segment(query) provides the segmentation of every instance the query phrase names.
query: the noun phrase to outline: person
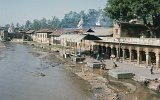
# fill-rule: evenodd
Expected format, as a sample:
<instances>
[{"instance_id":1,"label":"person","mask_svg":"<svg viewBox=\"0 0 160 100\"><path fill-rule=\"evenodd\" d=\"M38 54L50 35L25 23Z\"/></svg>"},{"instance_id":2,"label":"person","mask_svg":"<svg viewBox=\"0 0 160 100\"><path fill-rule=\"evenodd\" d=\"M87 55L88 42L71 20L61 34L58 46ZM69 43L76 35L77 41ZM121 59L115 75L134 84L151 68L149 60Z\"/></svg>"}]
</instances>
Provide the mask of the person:
<instances>
[{"instance_id":1,"label":"person","mask_svg":"<svg viewBox=\"0 0 160 100\"><path fill-rule=\"evenodd\" d=\"M105 70L106 70L106 66L105 65L101 65L100 69Z\"/></svg>"},{"instance_id":2,"label":"person","mask_svg":"<svg viewBox=\"0 0 160 100\"><path fill-rule=\"evenodd\" d=\"M103 56L100 60L101 63L105 62L104 61Z\"/></svg>"},{"instance_id":3,"label":"person","mask_svg":"<svg viewBox=\"0 0 160 100\"><path fill-rule=\"evenodd\" d=\"M154 67L152 63L151 65L151 69L150 70L151 74L153 74L153 69Z\"/></svg>"},{"instance_id":4,"label":"person","mask_svg":"<svg viewBox=\"0 0 160 100\"><path fill-rule=\"evenodd\" d=\"M144 85L147 86L148 86L149 82L150 83L148 79L147 78L144 82Z\"/></svg>"},{"instance_id":5,"label":"person","mask_svg":"<svg viewBox=\"0 0 160 100\"><path fill-rule=\"evenodd\" d=\"M118 67L116 63L114 61L113 64L113 68L116 69L114 68Z\"/></svg>"}]
</instances>

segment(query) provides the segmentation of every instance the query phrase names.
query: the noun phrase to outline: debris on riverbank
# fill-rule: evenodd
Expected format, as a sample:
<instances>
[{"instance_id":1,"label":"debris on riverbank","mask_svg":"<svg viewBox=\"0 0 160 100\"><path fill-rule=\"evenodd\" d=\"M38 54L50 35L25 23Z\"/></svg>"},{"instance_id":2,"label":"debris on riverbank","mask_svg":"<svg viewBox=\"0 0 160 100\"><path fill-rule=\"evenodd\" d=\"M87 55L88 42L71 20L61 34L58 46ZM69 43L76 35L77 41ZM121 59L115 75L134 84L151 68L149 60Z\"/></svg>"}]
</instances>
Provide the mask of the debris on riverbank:
<instances>
[{"instance_id":1,"label":"debris on riverbank","mask_svg":"<svg viewBox=\"0 0 160 100\"><path fill-rule=\"evenodd\" d=\"M72 62L71 59L66 58L65 60L60 54L58 54L62 52L54 52L58 50L58 51L60 50L55 48L51 50L50 56L46 56L48 57L44 59L50 59L52 61L54 58L54 62L65 65L65 69L66 69L72 72L84 80L85 80L91 84L93 93L94 93L94 98L97 100L117 100L122 97L119 96L122 96L135 92L137 88L135 85L125 82L124 82L109 80L106 78L105 78L98 74L94 73L86 66L82 64L77 64Z\"/></svg>"},{"instance_id":2,"label":"debris on riverbank","mask_svg":"<svg viewBox=\"0 0 160 100\"><path fill-rule=\"evenodd\" d=\"M108 82L106 78L104 78L101 76L97 74L96 74L89 70L87 66L85 67L82 65L84 64L77 64L73 63L70 59L65 59L61 56L60 56L59 52L53 52L57 50L55 50L53 51L47 55L42 58L43 59L49 59L50 61L54 61L54 63L61 64L63 64L65 69L70 71L72 72L82 79L88 82L89 82L89 83L92 87L91 91L93 91L94 97L92 97L96 100L117 100L117 95L113 90L109 88L106 84ZM53 65L54 68L57 65ZM84 68L82 68L83 66Z\"/></svg>"}]
</instances>

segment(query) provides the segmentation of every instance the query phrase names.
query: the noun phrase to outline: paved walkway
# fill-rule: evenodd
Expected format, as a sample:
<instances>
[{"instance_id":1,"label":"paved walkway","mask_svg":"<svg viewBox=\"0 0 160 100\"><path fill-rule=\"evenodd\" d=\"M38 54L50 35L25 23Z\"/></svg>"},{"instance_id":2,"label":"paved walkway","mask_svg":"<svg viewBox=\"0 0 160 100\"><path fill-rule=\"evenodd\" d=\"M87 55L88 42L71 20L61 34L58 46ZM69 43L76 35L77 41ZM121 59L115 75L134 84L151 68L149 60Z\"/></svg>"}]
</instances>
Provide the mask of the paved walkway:
<instances>
[{"instance_id":1,"label":"paved walkway","mask_svg":"<svg viewBox=\"0 0 160 100\"><path fill-rule=\"evenodd\" d=\"M127 63L123 62L125 63L115 62L118 66L116 69L113 69L113 62L115 61L109 60L104 60L104 62L106 65L107 69L113 70L117 72L130 72L134 74L135 74L135 75L134 79L138 81L144 81L145 79L154 80L155 78L159 78L160 80L160 69L159 71L155 69L154 71L153 69L153 73L155 74L151 74L150 69L151 68L147 68L132 64ZM89 59L87 60L93 61L96 59Z\"/></svg>"},{"instance_id":2,"label":"paved walkway","mask_svg":"<svg viewBox=\"0 0 160 100\"><path fill-rule=\"evenodd\" d=\"M114 62L119 66L115 69L112 69L113 63L113 61L111 60L105 60L105 62L103 63L105 63L107 67L111 68L111 70L114 70L120 72L130 72L134 74L135 74L135 80L144 81L142 80L148 79L152 80L156 78L160 78L160 71L156 70L157 69L153 70L153 73L155 74L151 74L150 69L150 68L141 67L137 65L124 63Z\"/></svg>"}]
</instances>

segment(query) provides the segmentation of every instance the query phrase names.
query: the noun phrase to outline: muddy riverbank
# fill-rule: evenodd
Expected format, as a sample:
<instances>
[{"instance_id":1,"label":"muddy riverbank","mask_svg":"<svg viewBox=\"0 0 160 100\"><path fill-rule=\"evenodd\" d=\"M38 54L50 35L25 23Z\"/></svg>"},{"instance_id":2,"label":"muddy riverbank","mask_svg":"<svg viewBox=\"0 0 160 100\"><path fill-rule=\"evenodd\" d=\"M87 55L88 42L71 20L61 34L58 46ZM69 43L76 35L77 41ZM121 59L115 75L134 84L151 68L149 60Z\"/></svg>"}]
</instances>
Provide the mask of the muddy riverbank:
<instances>
[{"instance_id":1,"label":"muddy riverbank","mask_svg":"<svg viewBox=\"0 0 160 100\"><path fill-rule=\"evenodd\" d=\"M101 70L101 72L99 73L94 73L92 69L89 69L86 65L85 67L85 63L82 63L78 64L72 61L71 60L70 58L66 59L64 59L61 55L60 57L60 52L56 52L58 51L56 47L54 50L50 51L49 55L45 56L43 59L48 59L50 62L51 64L54 60L55 63L59 65L60 64L64 65L64 68L69 71L73 73L74 74L75 74L79 77L78 79L84 80L91 85L91 88L86 89L86 91L89 91L93 93L93 98L90 100L94 99L92 100L117 100L117 95L112 89L108 88L109 87L105 84L108 82L107 79L102 76L105 72L106 71ZM43 49L43 50L47 52L49 51L47 49L43 47L44 48L42 48L41 45L39 49ZM57 65L52 65L53 67ZM35 55L40 55L38 54L37 54ZM101 73L101 76L100 74Z\"/></svg>"},{"instance_id":2,"label":"muddy riverbank","mask_svg":"<svg viewBox=\"0 0 160 100\"><path fill-rule=\"evenodd\" d=\"M54 100L70 100L126 100L159 100L159 98L155 92L148 89L141 84L132 80L117 80L112 78L107 75L107 70L94 70L87 67L85 63L81 63L77 64L73 62L70 58L64 59L60 54L61 48L42 47L40 44L39 47L33 46L26 44L6 43L4 50L1 54L5 56L0 61L0 89L4 91L0 91L0 99L3 100L18 100Z\"/></svg>"},{"instance_id":3,"label":"muddy riverbank","mask_svg":"<svg viewBox=\"0 0 160 100\"><path fill-rule=\"evenodd\" d=\"M99 70L95 73L95 71L89 68L83 64L76 64L69 59L65 59L61 57L58 51L62 50L58 48L50 48L47 50L55 51L54 53L54 57L56 54L56 58L60 60L57 61L61 64L64 64L66 69L69 70L83 79L89 82L90 85L91 83L93 94L94 92L94 98L98 99L99 100L107 100L105 99L112 100L129 100L127 99L133 100L137 99L137 100L141 99L142 100L158 100L159 96L157 93L148 89L142 84L138 83L139 82L135 82L132 80L128 81L124 80L117 80L110 78L105 78L110 76L107 76L107 71ZM43 48L45 48L44 46Z\"/></svg>"}]
</instances>

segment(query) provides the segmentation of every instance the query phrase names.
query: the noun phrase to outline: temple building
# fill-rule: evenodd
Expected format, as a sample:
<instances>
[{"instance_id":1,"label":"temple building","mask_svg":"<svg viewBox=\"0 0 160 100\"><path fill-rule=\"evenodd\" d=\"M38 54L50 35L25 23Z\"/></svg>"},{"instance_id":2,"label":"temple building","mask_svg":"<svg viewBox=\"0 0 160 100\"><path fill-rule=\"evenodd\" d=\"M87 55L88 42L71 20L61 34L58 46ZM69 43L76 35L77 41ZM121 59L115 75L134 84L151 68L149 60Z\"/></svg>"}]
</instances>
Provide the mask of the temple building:
<instances>
[{"instance_id":1,"label":"temple building","mask_svg":"<svg viewBox=\"0 0 160 100\"><path fill-rule=\"evenodd\" d=\"M82 29L83 27L84 22L82 16L77 26L78 29Z\"/></svg>"},{"instance_id":2,"label":"temple building","mask_svg":"<svg viewBox=\"0 0 160 100\"><path fill-rule=\"evenodd\" d=\"M123 23L117 22L119 23L115 23L113 27L113 37L109 37L103 38L103 41L97 41L96 47L98 47L97 51L98 51L99 55L103 53L107 59L111 59L129 63L136 64L146 67L148 67L152 65L152 64L155 65L155 68L160 68L160 39L158 38L151 38L141 37L141 33L144 32L145 32L146 28L144 25L129 23Z\"/></svg>"},{"instance_id":3,"label":"temple building","mask_svg":"<svg viewBox=\"0 0 160 100\"><path fill-rule=\"evenodd\" d=\"M15 25L11 24L8 29L8 33L14 33L14 26Z\"/></svg>"}]
</instances>

